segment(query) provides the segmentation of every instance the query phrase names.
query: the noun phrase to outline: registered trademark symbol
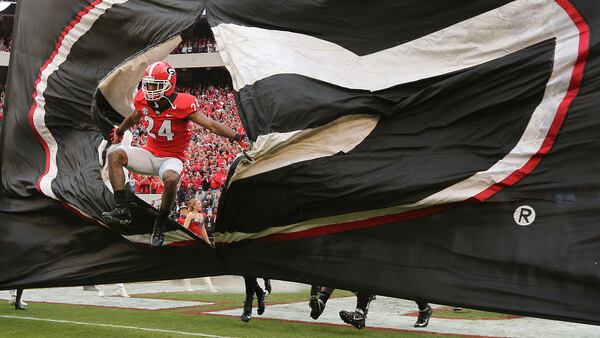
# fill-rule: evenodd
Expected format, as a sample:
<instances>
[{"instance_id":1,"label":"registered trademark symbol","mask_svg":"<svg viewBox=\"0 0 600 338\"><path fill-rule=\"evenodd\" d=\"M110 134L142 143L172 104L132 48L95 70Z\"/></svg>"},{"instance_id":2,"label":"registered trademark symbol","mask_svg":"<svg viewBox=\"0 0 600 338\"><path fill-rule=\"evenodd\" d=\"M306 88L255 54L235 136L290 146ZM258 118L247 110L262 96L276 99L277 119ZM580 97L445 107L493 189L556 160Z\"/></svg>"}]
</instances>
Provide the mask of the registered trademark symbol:
<instances>
[{"instance_id":1,"label":"registered trademark symbol","mask_svg":"<svg viewBox=\"0 0 600 338\"><path fill-rule=\"evenodd\" d=\"M535 221L536 216L536 212L535 211L531 206L526 205L518 207L515 211L513 216L515 223L516 223L521 226L527 226L531 224Z\"/></svg>"}]
</instances>

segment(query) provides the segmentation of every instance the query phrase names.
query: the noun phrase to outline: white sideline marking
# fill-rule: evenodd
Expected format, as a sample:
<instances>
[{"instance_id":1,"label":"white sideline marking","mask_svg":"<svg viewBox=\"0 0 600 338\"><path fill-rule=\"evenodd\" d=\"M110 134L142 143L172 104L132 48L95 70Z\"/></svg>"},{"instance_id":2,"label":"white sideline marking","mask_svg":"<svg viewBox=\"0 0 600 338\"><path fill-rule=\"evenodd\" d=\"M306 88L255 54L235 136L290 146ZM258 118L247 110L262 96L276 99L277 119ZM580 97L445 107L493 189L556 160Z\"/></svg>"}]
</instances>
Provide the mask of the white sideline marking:
<instances>
[{"instance_id":1,"label":"white sideline marking","mask_svg":"<svg viewBox=\"0 0 600 338\"><path fill-rule=\"evenodd\" d=\"M93 326L115 328L127 329L134 330L152 332L168 333L172 333L181 335L196 336L208 337L221 338L228 338L224 336L213 335L198 333L177 331L171 330L155 329L138 327L121 325L94 323L74 321L61 320L40 318L30 317L12 316L8 315L0 315L0 318L13 319L17 319L39 321L58 323Z\"/></svg>"}]
</instances>

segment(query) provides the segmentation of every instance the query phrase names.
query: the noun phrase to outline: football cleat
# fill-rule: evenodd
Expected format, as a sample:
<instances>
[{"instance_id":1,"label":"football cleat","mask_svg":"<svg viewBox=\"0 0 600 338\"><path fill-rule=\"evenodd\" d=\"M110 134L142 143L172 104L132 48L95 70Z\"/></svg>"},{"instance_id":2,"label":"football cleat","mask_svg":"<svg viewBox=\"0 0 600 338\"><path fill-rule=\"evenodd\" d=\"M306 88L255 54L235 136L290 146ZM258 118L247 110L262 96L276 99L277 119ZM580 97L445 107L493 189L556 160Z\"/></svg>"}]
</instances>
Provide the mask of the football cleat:
<instances>
[{"instance_id":1,"label":"football cleat","mask_svg":"<svg viewBox=\"0 0 600 338\"><path fill-rule=\"evenodd\" d=\"M360 330L364 328L365 326L366 317L362 312L358 311L344 311L344 310L339 313L341 319L346 323L351 325Z\"/></svg>"},{"instance_id":2,"label":"football cleat","mask_svg":"<svg viewBox=\"0 0 600 338\"><path fill-rule=\"evenodd\" d=\"M15 303L15 309L20 310L26 310L28 304L27 303L23 301L20 301Z\"/></svg>"},{"instance_id":3,"label":"football cleat","mask_svg":"<svg viewBox=\"0 0 600 338\"><path fill-rule=\"evenodd\" d=\"M250 321L251 320L252 310L252 306L253 298L249 298L251 299L246 299L244 303L243 312L241 316L241 321L245 322L246 323Z\"/></svg>"},{"instance_id":4,"label":"football cleat","mask_svg":"<svg viewBox=\"0 0 600 338\"><path fill-rule=\"evenodd\" d=\"M323 312L325 308L325 302L317 296L311 296L310 300L309 301L309 307L311 308L310 317L315 320L318 319Z\"/></svg>"},{"instance_id":5,"label":"football cleat","mask_svg":"<svg viewBox=\"0 0 600 338\"><path fill-rule=\"evenodd\" d=\"M154 226L153 227L153 231L151 237L151 243L150 243L152 247L161 247L164 241L164 232L165 226L164 224L160 225L155 222Z\"/></svg>"},{"instance_id":6,"label":"football cleat","mask_svg":"<svg viewBox=\"0 0 600 338\"><path fill-rule=\"evenodd\" d=\"M429 305L428 308L423 311L419 311L419 315L417 320L414 325L414 327L420 328L425 327L427 326L432 314L432 309Z\"/></svg>"},{"instance_id":7,"label":"football cleat","mask_svg":"<svg viewBox=\"0 0 600 338\"><path fill-rule=\"evenodd\" d=\"M126 207L117 207L111 211L105 212L102 213L102 218L103 222L111 226L126 225L131 224L132 218L130 210Z\"/></svg>"}]
</instances>

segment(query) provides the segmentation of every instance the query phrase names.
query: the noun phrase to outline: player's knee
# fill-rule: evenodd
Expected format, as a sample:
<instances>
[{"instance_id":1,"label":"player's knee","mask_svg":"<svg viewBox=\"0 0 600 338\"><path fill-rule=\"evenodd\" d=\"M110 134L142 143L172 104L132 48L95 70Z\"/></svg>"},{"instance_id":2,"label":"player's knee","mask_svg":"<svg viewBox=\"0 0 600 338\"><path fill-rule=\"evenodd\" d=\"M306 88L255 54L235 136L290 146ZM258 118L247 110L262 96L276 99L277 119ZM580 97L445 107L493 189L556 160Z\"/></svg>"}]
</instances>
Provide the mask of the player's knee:
<instances>
[{"instance_id":1,"label":"player's knee","mask_svg":"<svg viewBox=\"0 0 600 338\"><path fill-rule=\"evenodd\" d=\"M125 152L120 149L116 149L111 151L108 153L108 160L110 164L115 163L116 163L120 164L124 166L127 165L127 156Z\"/></svg>"},{"instance_id":2,"label":"player's knee","mask_svg":"<svg viewBox=\"0 0 600 338\"><path fill-rule=\"evenodd\" d=\"M170 171L168 171L163 174L163 181L165 186L176 186L178 182L180 177L179 176L177 173Z\"/></svg>"}]
</instances>

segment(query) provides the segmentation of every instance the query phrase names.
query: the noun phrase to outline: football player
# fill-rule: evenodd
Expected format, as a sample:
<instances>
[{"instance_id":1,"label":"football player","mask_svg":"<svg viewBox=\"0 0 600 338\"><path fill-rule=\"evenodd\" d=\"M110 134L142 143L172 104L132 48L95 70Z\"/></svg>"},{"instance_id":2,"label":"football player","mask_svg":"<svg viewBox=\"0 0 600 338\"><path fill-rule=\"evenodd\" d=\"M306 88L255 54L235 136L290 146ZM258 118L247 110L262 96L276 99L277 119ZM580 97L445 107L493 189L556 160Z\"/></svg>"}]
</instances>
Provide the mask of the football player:
<instances>
[{"instance_id":1,"label":"football player","mask_svg":"<svg viewBox=\"0 0 600 338\"><path fill-rule=\"evenodd\" d=\"M204 115L199 109L198 101L193 95L175 92L177 75L175 69L165 61L159 61L148 66L142 79L142 86L134 98L135 111L131 114L117 127L112 130L109 141L113 144L118 144L126 131L142 119L147 133L147 143L146 147L119 146L108 154L108 163L110 180L117 205L115 209L102 214L103 221L109 225L126 225L131 223L132 217L128 205L124 188L125 180L123 167L141 174L158 176L164 182L164 189L158 214L155 220L150 244L156 248L164 243L164 232L169 212L175 199L177 187L185 160L184 152L191 139L190 123L195 123L218 135L241 143L245 136L236 132L227 126Z\"/></svg>"},{"instance_id":2,"label":"football player","mask_svg":"<svg viewBox=\"0 0 600 338\"><path fill-rule=\"evenodd\" d=\"M261 316L264 312L266 307L266 299L269 294L271 294L272 290L270 279L264 279L265 286L264 290L260 287L255 277L250 277L244 276L246 298L245 299L243 308L243 312L240 319L244 322L248 322L251 320L254 295L256 294L258 305L257 313Z\"/></svg>"},{"instance_id":3,"label":"football player","mask_svg":"<svg viewBox=\"0 0 600 338\"><path fill-rule=\"evenodd\" d=\"M356 309L353 311L340 311L339 316L345 323L350 324L359 329L361 329L365 327L370 302L375 299L375 295L369 293L359 292L356 293L357 301ZM321 287L314 285L311 289L311 296L309 302L309 306L311 310L310 317L317 320L323 312L327 302L335 289L327 287ZM414 326L418 328L426 327L432 315L432 309L428 302L422 301L416 301L419 310L419 314Z\"/></svg>"}]
</instances>

